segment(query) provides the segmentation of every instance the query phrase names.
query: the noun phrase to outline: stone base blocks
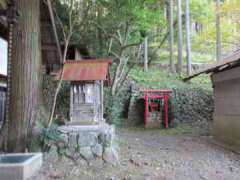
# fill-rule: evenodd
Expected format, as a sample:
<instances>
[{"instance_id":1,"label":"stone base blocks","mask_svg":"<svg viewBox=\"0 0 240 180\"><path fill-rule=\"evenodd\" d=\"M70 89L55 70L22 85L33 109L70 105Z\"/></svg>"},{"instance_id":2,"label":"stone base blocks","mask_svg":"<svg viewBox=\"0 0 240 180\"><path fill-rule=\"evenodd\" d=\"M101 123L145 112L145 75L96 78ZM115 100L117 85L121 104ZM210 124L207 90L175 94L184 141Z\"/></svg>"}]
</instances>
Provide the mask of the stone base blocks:
<instances>
[{"instance_id":1,"label":"stone base blocks","mask_svg":"<svg viewBox=\"0 0 240 180\"><path fill-rule=\"evenodd\" d=\"M71 126L73 125L61 126L59 129L65 137L63 138L68 147L68 151L73 154L75 153L79 153L82 158L89 162L95 158L102 158L104 162L111 163L109 164L116 165L118 162L118 154L116 150L115 149L114 143L115 135L115 130L114 126L109 125L105 123L101 123L103 124L96 125L82 126Z\"/></svg>"},{"instance_id":2,"label":"stone base blocks","mask_svg":"<svg viewBox=\"0 0 240 180\"><path fill-rule=\"evenodd\" d=\"M163 121L162 114L161 112L152 112L148 114L150 115L149 116L148 120L145 125L145 128L162 128Z\"/></svg>"}]
</instances>

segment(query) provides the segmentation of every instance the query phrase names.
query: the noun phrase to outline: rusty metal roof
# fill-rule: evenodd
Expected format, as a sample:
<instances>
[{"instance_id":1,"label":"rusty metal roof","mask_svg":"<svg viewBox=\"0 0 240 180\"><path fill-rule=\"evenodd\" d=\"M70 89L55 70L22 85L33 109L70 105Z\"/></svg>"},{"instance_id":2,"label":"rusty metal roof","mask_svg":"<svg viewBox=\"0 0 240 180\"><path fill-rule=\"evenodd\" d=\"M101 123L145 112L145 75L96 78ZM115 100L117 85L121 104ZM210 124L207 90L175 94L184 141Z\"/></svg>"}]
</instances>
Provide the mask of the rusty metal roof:
<instances>
[{"instance_id":1,"label":"rusty metal roof","mask_svg":"<svg viewBox=\"0 0 240 180\"><path fill-rule=\"evenodd\" d=\"M211 72L215 73L221 71L222 71L228 68L232 68L238 66L240 66L240 49L238 49L238 50L234 52L230 55L226 57L222 60L209 65L207 67L200 69L184 79L185 80L189 80L201 74L206 73L211 73Z\"/></svg>"},{"instance_id":2,"label":"rusty metal roof","mask_svg":"<svg viewBox=\"0 0 240 180\"><path fill-rule=\"evenodd\" d=\"M109 71L109 64L113 63L112 62L111 60L105 59L99 59L97 60L77 60L67 61L64 63L63 80L66 81L84 81L103 80L108 80ZM61 71L61 69L57 74L55 79L58 80L60 79Z\"/></svg>"}]
</instances>

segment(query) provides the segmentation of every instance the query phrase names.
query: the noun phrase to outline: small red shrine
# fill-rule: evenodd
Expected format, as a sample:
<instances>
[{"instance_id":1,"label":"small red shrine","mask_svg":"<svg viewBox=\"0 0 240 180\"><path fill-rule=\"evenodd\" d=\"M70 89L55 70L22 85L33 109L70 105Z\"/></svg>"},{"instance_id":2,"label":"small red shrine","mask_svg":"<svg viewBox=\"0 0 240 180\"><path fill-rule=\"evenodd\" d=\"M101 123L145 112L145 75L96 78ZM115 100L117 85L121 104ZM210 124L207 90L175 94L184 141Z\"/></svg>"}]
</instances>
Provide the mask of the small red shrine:
<instances>
[{"instance_id":1,"label":"small red shrine","mask_svg":"<svg viewBox=\"0 0 240 180\"><path fill-rule=\"evenodd\" d=\"M162 126L163 123L164 125L164 127L167 128L169 127L169 101L170 95L172 92L172 90L144 90L145 108L145 112L144 123L146 128L161 128Z\"/></svg>"}]
</instances>

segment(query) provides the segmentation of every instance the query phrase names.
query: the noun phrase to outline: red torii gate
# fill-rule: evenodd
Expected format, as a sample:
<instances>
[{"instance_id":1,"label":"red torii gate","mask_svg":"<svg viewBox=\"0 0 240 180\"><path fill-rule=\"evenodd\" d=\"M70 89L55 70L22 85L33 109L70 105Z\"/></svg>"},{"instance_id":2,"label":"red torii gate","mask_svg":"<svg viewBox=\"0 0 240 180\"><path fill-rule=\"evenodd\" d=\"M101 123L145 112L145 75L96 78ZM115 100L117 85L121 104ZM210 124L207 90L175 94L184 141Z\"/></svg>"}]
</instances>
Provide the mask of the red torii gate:
<instances>
[{"instance_id":1,"label":"red torii gate","mask_svg":"<svg viewBox=\"0 0 240 180\"><path fill-rule=\"evenodd\" d=\"M149 104L149 100L158 100L156 99L163 100L164 102L164 112L165 116L164 121L165 128L168 128L169 126L168 108L168 103L170 95L172 92L172 90L164 89L160 90L144 90L143 93L144 91L145 107L145 115L144 119L145 127L148 121L149 113L149 105L150 107L153 111L155 107L156 109L156 104L150 101L150 103Z\"/></svg>"}]
</instances>

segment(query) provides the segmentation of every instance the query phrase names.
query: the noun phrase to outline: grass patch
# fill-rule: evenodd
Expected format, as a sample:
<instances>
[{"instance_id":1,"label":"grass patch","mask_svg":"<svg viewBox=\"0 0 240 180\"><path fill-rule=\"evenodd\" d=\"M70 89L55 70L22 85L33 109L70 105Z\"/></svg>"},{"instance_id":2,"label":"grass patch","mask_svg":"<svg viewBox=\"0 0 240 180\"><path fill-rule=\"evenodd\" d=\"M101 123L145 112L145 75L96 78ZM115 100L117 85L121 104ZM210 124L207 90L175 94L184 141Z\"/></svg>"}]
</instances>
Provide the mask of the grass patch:
<instances>
[{"instance_id":1,"label":"grass patch","mask_svg":"<svg viewBox=\"0 0 240 180\"><path fill-rule=\"evenodd\" d=\"M160 135L168 136L172 135L171 136L183 135L186 134L191 134L193 130L191 125L186 123L182 124L179 124L177 127L168 129L161 129L160 131Z\"/></svg>"},{"instance_id":2,"label":"grass patch","mask_svg":"<svg viewBox=\"0 0 240 180\"><path fill-rule=\"evenodd\" d=\"M191 134L193 132L192 127L190 123L182 123L184 124L179 124L179 125L173 128L165 129L164 128L160 129L146 129L143 127L136 127L126 128L129 129L130 131L139 132L145 133L153 135L172 136L176 136L180 135Z\"/></svg>"},{"instance_id":3,"label":"grass patch","mask_svg":"<svg viewBox=\"0 0 240 180\"><path fill-rule=\"evenodd\" d=\"M161 69L155 66L156 67L151 67L147 73L143 72L143 68L141 67L136 67L132 69L129 75L130 79L134 80L136 83L145 88L153 89L166 88L172 88L170 89L177 88L183 88L187 87L196 88L200 88L211 89L211 84L210 79L208 75L204 75L197 77L190 81L186 82L183 81L181 76L180 76L176 74L170 74L167 70Z\"/></svg>"},{"instance_id":4,"label":"grass patch","mask_svg":"<svg viewBox=\"0 0 240 180\"><path fill-rule=\"evenodd\" d=\"M152 135L167 136L175 136L188 135L207 136L212 135L212 122L202 121L196 121L198 122L186 123L178 123L174 128L170 128L166 129L165 128L159 129L147 129L143 127L134 127L126 128L126 127L123 129L127 129L131 131L143 133Z\"/></svg>"},{"instance_id":5,"label":"grass patch","mask_svg":"<svg viewBox=\"0 0 240 180\"><path fill-rule=\"evenodd\" d=\"M213 63L216 58L214 54L205 53L197 51L192 51L192 52L191 56L192 64L200 64ZM161 49L157 54L157 56L152 59L152 64L169 64L169 55L170 55L168 50L164 49ZM176 50L174 53L174 62L177 63L178 55ZM186 64L186 53L187 52L183 51L183 64ZM176 48L177 50L177 47ZM150 57L151 59L151 56Z\"/></svg>"}]
</instances>

